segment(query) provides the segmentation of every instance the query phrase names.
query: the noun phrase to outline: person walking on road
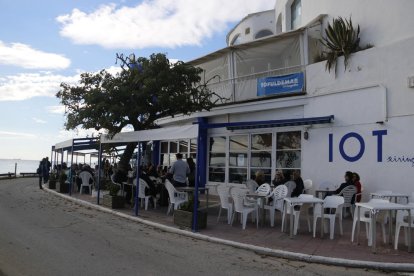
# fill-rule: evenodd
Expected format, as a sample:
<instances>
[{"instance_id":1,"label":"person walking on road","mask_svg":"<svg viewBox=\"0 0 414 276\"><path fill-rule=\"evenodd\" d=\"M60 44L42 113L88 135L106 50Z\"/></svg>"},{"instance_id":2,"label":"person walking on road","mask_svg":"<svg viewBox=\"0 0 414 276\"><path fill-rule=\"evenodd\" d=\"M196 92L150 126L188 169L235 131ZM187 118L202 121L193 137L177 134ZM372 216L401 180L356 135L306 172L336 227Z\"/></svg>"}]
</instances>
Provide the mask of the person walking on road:
<instances>
[{"instance_id":1,"label":"person walking on road","mask_svg":"<svg viewBox=\"0 0 414 276\"><path fill-rule=\"evenodd\" d=\"M42 185L42 181L43 179L43 183L47 183L49 178L49 172L48 168L49 168L48 164L48 160L45 158L43 158L42 161L40 161L38 170L37 171L39 175L39 188L42 189L43 189Z\"/></svg>"}]
</instances>

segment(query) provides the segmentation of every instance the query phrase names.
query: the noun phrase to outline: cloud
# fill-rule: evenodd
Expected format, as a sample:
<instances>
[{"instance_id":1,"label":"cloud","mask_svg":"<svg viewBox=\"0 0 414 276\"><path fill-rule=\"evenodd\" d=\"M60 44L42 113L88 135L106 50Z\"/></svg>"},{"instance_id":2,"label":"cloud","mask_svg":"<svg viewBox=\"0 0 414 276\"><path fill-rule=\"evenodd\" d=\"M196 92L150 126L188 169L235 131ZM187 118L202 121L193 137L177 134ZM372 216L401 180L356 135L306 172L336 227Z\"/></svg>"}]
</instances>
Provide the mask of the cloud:
<instances>
[{"instance_id":1,"label":"cloud","mask_svg":"<svg viewBox=\"0 0 414 276\"><path fill-rule=\"evenodd\" d=\"M30 99L30 98L43 96L48 97L54 97L59 90L61 82L70 83L76 83L79 79L79 75L71 76L56 75L48 72L40 72L38 73L23 73L0 78L0 101L17 101Z\"/></svg>"},{"instance_id":2,"label":"cloud","mask_svg":"<svg viewBox=\"0 0 414 276\"><path fill-rule=\"evenodd\" d=\"M36 138L36 135L28 133L16 132L4 131L0 131L0 139L7 138Z\"/></svg>"},{"instance_id":3,"label":"cloud","mask_svg":"<svg viewBox=\"0 0 414 276\"><path fill-rule=\"evenodd\" d=\"M35 97L55 97L56 93L60 90L60 85L62 82L70 84L76 84L80 79L80 74L85 71L78 70L73 76L66 76L45 71L36 73L23 73L1 77L0 78L0 101L17 101L26 100ZM121 67L112 66L106 69L109 73L114 74L121 71ZM63 110L56 107L52 107L48 111L51 113L64 113L64 108Z\"/></svg>"},{"instance_id":4,"label":"cloud","mask_svg":"<svg viewBox=\"0 0 414 276\"><path fill-rule=\"evenodd\" d=\"M134 7L120 6L113 4L102 5L94 11L89 13L74 8L71 13L59 16L55 19L61 24L60 36L70 38L75 44L99 45L105 48L128 48L132 49L139 48L157 47L172 48L193 45L201 45L204 39L212 37L213 35L226 29L229 23L236 22L248 14L273 8L275 1L263 0L236 0L232 1L212 0L207 1L185 0L145 0Z\"/></svg>"},{"instance_id":5,"label":"cloud","mask_svg":"<svg viewBox=\"0 0 414 276\"><path fill-rule=\"evenodd\" d=\"M65 107L62 105L58 105L56 106L48 106L47 105L46 110L48 113L57 114L62 114L62 116L65 112Z\"/></svg>"},{"instance_id":6,"label":"cloud","mask_svg":"<svg viewBox=\"0 0 414 276\"><path fill-rule=\"evenodd\" d=\"M32 119L35 123L40 124L45 124L48 123L44 120L34 117L32 117Z\"/></svg>"},{"instance_id":7,"label":"cloud","mask_svg":"<svg viewBox=\"0 0 414 276\"><path fill-rule=\"evenodd\" d=\"M71 62L70 60L62 55L57 54L53 53L49 53L38 50L32 48L28 45L20 43L12 43L8 45L0 41L0 64L7 65L11 65L21 67L27 69L63 69L68 68Z\"/></svg>"}]
</instances>

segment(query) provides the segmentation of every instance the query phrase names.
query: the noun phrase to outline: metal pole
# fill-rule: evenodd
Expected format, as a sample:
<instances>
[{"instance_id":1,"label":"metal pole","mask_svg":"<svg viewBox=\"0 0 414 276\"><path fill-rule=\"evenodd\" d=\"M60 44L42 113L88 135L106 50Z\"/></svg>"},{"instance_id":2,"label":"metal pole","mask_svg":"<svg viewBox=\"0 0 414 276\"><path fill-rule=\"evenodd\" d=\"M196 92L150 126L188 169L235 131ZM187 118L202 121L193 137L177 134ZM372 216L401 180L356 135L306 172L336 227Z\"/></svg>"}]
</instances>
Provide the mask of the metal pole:
<instances>
[{"instance_id":1,"label":"metal pole","mask_svg":"<svg viewBox=\"0 0 414 276\"><path fill-rule=\"evenodd\" d=\"M71 197L72 193L72 188L73 184L72 173L73 157L74 151L74 143L72 139L71 155L71 163L69 173L69 194Z\"/></svg>"},{"instance_id":2,"label":"metal pole","mask_svg":"<svg viewBox=\"0 0 414 276\"><path fill-rule=\"evenodd\" d=\"M138 216L138 206L139 192L139 188L140 170L141 150L141 146L139 141L138 144L138 149L136 159L136 182L135 201L135 207L134 205L135 212L135 216Z\"/></svg>"},{"instance_id":3,"label":"metal pole","mask_svg":"<svg viewBox=\"0 0 414 276\"><path fill-rule=\"evenodd\" d=\"M98 175L97 182L98 180L97 187L97 203L99 206L100 202L100 186L101 172L101 168L102 150L102 144L101 141L99 145L98 160Z\"/></svg>"},{"instance_id":4,"label":"metal pole","mask_svg":"<svg viewBox=\"0 0 414 276\"><path fill-rule=\"evenodd\" d=\"M17 178L17 163L15 163L15 169L14 174L14 178Z\"/></svg>"}]
</instances>

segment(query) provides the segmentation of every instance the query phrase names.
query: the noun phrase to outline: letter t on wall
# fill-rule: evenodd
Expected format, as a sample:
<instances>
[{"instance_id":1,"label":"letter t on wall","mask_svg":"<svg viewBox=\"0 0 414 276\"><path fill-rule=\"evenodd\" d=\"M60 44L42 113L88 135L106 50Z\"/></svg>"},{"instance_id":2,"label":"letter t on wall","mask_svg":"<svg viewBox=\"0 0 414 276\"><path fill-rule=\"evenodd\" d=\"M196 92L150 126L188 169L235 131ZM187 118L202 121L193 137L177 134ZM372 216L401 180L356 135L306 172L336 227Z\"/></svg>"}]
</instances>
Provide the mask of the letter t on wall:
<instances>
[{"instance_id":1,"label":"letter t on wall","mask_svg":"<svg viewBox=\"0 0 414 276\"><path fill-rule=\"evenodd\" d=\"M387 130L376 130L372 132L373 137L374 136L377 136L377 162L382 162L383 158L382 150L383 148L383 136L386 135L387 135Z\"/></svg>"}]
</instances>

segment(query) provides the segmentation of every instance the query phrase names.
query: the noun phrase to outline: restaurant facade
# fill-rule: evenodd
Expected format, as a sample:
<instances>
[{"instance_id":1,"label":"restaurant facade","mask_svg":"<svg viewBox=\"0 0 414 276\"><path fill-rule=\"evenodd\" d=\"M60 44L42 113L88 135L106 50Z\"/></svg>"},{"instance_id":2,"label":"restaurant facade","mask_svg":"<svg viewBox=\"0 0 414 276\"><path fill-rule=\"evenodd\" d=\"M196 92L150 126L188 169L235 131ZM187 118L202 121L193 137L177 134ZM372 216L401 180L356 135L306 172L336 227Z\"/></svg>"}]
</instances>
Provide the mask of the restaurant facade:
<instances>
[{"instance_id":1,"label":"restaurant facade","mask_svg":"<svg viewBox=\"0 0 414 276\"><path fill-rule=\"evenodd\" d=\"M227 35L228 47L190 62L194 66L203 67L205 81L209 81L210 89L226 99L225 103L209 112L200 112L193 115L162 119L158 123L163 127L197 124L206 131L205 147L205 161L199 169L203 180L200 185L213 186L222 183L237 185L249 179L259 170L264 171L267 181L273 179L278 169L289 175L292 170L299 170L304 179L313 179L314 189L323 186L336 186L343 182L344 173L349 170L360 174L365 194L379 190L392 190L407 193L413 192L414 166L414 147L412 141L414 126L414 57L411 53L414 45L414 35L410 29L413 20L408 11L414 4L409 1L313 1L278 1L274 11L275 28L269 27L269 11L248 16ZM339 58L336 70L328 72L325 68L326 61L318 61L317 57L323 49L320 40L328 23L340 16L347 18L351 15L355 26L360 25L361 46L372 45L366 49L352 54L349 66L345 69L343 58ZM160 164L167 166L173 164L176 152L181 152L187 156L196 157L196 140L185 139L178 141L161 141L159 156ZM258 33L269 29L268 36L256 38L252 32ZM388 20L380 15L388 13ZM247 31L251 36L243 36ZM243 39L234 39L237 35Z\"/></svg>"},{"instance_id":2,"label":"restaurant facade","mask_svg":"<svg viewBox=\"0 0 414 276\"><path fill-rule=\"evenodd\" d=\"M303 179L313 179L313 189L326 185L336 186L343 182L344 173L349 170L360 174L365 195L377 190L390 190L407 193L413 192L414 166L414 69L414 34L411 29L414 24L410 11L414 9L414 2L406 0L399 1L278 0L274 10L247 16L231 30L227 37L228 47L188 62L204 70L202 78L221 100L220 105L208 111L158 120L159 129L141 132L121 133L110 139L103 138L102 143L145 142L152 141L147 149L153 163L169 167L175 160L175 154L179 152L196 160L197 165L198 187L213 186L222 183L238 185L246 182L259 170L264 171L267 182L272 180L279 169L287 176L293 171L300 171ZM343 57L338 58L336 70L326 71L326 61L319 61L323 48L320 40L328 23L340 16L348 19L351 14L354 25L360 25L361 46L368 45L367 49L352 54L349 64L345 69Z\"/></svg>"}]
</instances>

